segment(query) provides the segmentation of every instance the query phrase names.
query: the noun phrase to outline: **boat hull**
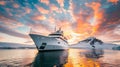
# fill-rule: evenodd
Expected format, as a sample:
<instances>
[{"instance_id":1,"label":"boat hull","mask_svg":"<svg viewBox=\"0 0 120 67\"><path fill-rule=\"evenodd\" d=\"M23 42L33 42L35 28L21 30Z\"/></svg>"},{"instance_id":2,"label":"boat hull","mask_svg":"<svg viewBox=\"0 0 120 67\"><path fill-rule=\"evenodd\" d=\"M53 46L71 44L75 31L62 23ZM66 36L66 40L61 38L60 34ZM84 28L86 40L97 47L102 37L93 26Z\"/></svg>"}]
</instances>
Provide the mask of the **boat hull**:
<instances>
[{"instance_id":1,"label":"boat hull","mask_svg":"<svg viewBox=\"0 0 120 67\"><path fill-rule=\"evenodd\" d=\"M68 49L68 45L67 42L66 42L63 40L59 38L49 37L41 35L33 34L29 34L32 39L34 42L36 46L39 51L48 51L52 50L50 51L59 50L67 50Z\"/></svg>"}]
</instances>

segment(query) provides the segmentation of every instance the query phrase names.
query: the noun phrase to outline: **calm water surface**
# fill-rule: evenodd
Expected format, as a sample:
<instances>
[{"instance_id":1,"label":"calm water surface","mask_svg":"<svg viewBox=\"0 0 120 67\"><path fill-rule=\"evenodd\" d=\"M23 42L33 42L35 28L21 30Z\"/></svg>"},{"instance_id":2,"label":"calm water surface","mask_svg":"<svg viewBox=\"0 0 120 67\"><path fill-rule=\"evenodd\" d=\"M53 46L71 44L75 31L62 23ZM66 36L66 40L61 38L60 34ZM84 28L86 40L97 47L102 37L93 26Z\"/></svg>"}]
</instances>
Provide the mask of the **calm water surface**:
<instances>
[{"instance_id":1,"label":"calm water surface","mask_svg":"<svg viewBox=\"0 0 120 67\"><path fill-rule=\"evenodd\" d=\"M90 50L82 49L71 49L64 51L58 51L44 52L40 52L38 53L36 49L11 49L5 50L7 49L1 49L0 52L0 67L120 67L120 51L112 50L102 50L88 49Z\"/></svg>"}]
</instances>

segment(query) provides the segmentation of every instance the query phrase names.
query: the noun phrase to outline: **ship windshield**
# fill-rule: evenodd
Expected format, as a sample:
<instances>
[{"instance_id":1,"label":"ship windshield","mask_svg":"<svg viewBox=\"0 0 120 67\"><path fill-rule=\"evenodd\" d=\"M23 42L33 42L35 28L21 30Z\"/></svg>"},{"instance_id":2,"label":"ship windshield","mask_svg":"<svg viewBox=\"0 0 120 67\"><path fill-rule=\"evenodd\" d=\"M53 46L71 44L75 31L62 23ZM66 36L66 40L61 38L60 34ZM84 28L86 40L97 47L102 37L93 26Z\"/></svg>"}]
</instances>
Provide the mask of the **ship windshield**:
<instances>
[{"instance_id":1,"label":"ship windshield","mask_svg":"<svg viewBox=\"0 0 120 67\"><path fill-rule=\"evenodd\" d=\"M63 35L61 34L48 34L51 35Z\"/></svg>"}]
</instances>

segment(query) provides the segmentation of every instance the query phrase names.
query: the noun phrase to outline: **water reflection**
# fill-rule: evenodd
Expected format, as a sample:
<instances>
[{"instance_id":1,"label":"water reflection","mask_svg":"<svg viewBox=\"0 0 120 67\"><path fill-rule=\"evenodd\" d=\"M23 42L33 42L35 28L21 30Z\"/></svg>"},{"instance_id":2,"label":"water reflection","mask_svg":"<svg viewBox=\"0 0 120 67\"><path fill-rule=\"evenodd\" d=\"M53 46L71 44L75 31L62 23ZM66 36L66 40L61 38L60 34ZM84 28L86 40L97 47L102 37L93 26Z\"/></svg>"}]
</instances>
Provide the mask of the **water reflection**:
<instances>
[{"instance_id":1,"label":"water reflection","mask_svg":"<svg viewBox=\"0 0 120 67\"><path fill-rule=\"evenodd\" d=\"M86 58L89 58L98 59L102 57L103 57L104 51L101 49L96 49L98 50L94 49L90 49L92 50L87 50L84 54Z\"/></svg>"},{"instance_id":2,"label":"water reflection","mask_svg":"<svg viewBox=\"0 0 120 67\"><path fill-rule=\"evenodd\" d=\"M36 57L35 58L35 59L31 65L30 63L30 66L35 67L100 67L100 61L98 59L103 57L104 51L102 50L91 49L91 50L74 49L70 49L69 51L61 51L47 52L42 52L38 53Z\"/></svg>"},{"instance_id":3,"label":"water reflection","mask_svg":"<svg viewBox=\"0 0 120 67\"><path fill-rule=\"evenodd\" d=\"M67 63L68 53L68 51L54 51L52 52L42 52L38 53L33 63L32 62L32 67L63 67L63 65Z\"/></svg>"},{"instance_id":4,"label":"water reflection","mask_svg":"<svg viewBox=\"0 0 120 67\"><path fill-rule=\"evenodd\" d=\"M91 50L85 49L69 49L68 51L64 51L44 52L37 53L37 50L33 49L13 49L11 50L0 50L0 67L120 67L120 51L108 50L102 50L98 49L100 50L92 49Z\"/></svg>"},{"instance_id":5,"label":"water reflection","mask_svg":"<svg viewBox=\"0 0 120 67\"><path fill-rule=\"evenodd\" d=\"M69 50L68 63L65 64L65 67L100 67L100 63L99 58L102 58L104 54L104 51L102 50L91 49L91 50L75 49L71 49Z\"/></svg>"}]
</instances>

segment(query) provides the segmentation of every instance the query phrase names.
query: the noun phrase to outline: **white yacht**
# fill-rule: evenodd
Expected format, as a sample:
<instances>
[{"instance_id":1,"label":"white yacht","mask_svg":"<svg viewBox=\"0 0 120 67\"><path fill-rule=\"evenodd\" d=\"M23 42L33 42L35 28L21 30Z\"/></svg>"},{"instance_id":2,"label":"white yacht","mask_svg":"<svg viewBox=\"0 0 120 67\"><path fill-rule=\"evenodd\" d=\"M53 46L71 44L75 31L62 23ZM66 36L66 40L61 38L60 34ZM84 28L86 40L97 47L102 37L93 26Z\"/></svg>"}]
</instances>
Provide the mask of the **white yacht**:
<instances>
[{"instance_id":1,"label":"white yacht","mask_svg":"<svg viewBox=\"0 0 120 67\"><path fill-rule=\"evenodd\" d=\"M60 27L59 30L58 30L53 33L52 33L47 36L40 35L36 34L29 34L32 39L34 42L36 46L39 51L45 51L49 50L47 51L52 50L64 50L68 49L68 43L66 39L63 35L63 32Z\"/></svg>"}]
</instances>

